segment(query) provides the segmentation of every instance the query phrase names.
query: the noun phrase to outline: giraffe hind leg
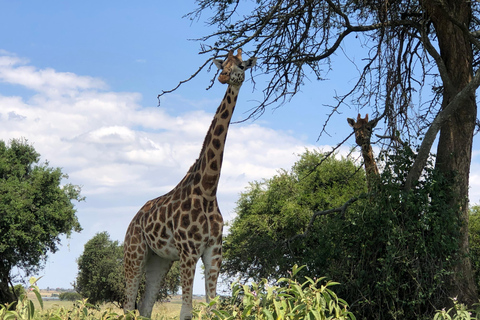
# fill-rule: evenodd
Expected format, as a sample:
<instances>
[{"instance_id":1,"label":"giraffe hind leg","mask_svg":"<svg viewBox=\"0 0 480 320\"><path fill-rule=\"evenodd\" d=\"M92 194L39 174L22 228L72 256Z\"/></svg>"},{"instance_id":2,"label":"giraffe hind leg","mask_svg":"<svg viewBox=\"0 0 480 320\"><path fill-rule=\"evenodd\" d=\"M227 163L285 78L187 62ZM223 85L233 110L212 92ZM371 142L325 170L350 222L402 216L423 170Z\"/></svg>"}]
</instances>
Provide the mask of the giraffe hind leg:
<instances>
[{"instance_id":1,"label":"giraffe hind leg","mask_svg":"<svg viewBox=\"0 0 480 320\"><path fill-rule=\"evenodd\" d=\"M173 263L173 261L160 257L154 253L150 250L146 263L145 270L146 281L145 288L145 292L140 302L139 306L139 310L141 315L149 318L151 317L152 310L158 296L159 291L162 285L164 279L166 275L170 269Z\"/></svg>"},{"instance_id":2,"label":"giraffe hind leg","mask_svg":"<svg viewBox=\"0 0 480 320\"><path fill-rule=\"evenodd\" d=\"M124 261L124 271L126 286L126 300L124 306L124 311L130 311L136 309L136 302L138 291L144 270L146 257L146 250L147 248L141 236L133 238L126 238L124 245L129 250L125 250Z\"/></svg>"}]
</instances>

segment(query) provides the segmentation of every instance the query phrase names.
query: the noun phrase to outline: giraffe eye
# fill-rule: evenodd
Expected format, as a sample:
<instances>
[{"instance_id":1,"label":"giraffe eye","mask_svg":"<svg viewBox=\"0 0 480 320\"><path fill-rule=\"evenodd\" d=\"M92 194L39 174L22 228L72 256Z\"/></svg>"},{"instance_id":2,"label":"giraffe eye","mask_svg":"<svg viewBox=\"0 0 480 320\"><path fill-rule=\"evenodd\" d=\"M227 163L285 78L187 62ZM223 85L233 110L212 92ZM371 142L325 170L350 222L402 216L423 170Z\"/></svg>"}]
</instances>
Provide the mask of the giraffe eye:
<instances>
[{"instance_id":1,"label":"giraffe eye","mask_svg":"<svg viewBox=\"0 0 480 320\"><path fill-rule=\"evenodd\" d=\"M242 71L243 70L246 68L242 65L239 65L239 67Z\"/></svg>"}]
</instances>

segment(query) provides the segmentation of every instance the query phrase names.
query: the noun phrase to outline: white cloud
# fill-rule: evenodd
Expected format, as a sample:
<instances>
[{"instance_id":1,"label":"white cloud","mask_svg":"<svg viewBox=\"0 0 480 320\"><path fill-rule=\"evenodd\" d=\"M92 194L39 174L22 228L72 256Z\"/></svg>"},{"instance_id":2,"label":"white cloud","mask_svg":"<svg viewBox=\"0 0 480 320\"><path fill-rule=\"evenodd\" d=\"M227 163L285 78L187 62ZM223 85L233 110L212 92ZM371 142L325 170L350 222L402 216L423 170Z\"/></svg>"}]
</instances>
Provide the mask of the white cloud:
<instances>
[{"instance_id":1,"label":"white cloud","mask_svg":"<svg viewBox=\"0 0 480 320\"><path fill-rule=\"evenodd\" d=\"M79 76L69 72L58 72L50 68L44 69L38 69L32 66L26 65L29 61L12 55L4 55L0 57L0 81L11 84L20 85L26 88L34 90L48 96L69 95L75 94L77 90L96 89L106 89L106 84L101 80L86 76Z\"/></svg>"}]
</instances>

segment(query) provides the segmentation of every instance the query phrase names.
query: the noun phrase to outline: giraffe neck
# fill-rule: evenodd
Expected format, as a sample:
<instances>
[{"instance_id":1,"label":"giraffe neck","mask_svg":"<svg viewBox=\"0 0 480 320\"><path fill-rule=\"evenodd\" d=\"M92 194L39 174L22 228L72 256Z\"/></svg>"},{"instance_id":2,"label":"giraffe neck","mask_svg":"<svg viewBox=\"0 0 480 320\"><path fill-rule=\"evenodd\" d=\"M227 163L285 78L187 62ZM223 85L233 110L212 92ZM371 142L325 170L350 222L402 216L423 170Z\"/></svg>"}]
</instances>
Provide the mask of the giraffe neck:
<instances>
[{"instance_id":1,"label":"giraffe neck","mask_svg":"<svg viewBox=\"0 0 480 320\"><path fill-rule=\"evenodd\" d=\"M229 85L222 101L215 114L204 140L202 149L198 158L189 171L187 175L192 177L193 184L197 187L201 188L201 194L208 197L215 197L220 175L226 138L230 122L233 114L237 99L238 94L240 87Z\"/></svg>"},{"instance_id":2,"label":"giraffe neck","mask_svg":"<svg viewBox=\"0 0 480 320\"><path fill-rule=\"evenodd\" d=\"M362 146L362 155L364 159L365 170L366 172L367 180L369 184L371 179L373 175L378 175L379 173L374 157L373 150L370 144L365 144L363 145Z\"/></svg>"}]
</instances>

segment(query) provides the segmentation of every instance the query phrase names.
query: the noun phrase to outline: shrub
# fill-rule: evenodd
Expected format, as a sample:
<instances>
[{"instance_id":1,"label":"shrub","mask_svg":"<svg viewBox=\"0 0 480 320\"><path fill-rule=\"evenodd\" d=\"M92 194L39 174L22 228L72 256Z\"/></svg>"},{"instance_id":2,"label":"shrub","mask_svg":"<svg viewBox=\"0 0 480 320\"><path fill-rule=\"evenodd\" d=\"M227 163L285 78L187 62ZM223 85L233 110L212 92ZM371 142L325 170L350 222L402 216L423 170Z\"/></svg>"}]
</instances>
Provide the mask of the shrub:
<instances>
[{"instance_id":1,"label":"shrub","mask_svg":"<svg viewBox=\"0 0 480 320\"><path fill-rule=\"evenodd\" d=\"M458 302L456 298L452 298L453 306L448 310L444 309L437 311L433 319L434 320L469 320L480 319L480 307L478 304L476 310L468 310L465 305Z\"/></svg>"},{"instance_id":2,"label":"shrub","mask_svg":"<svg viewBox=\"0 0 480 320\"><path fill-rule=\"evenodd\" d=\"M63 292L59 294L59 298L60 300L73 301L81 300L82 298L81 294L77 292Z\"/></svg>"},{"instance_id":3,"label":"shrub","mask_svg":"<svg viewBox=\"0 0 480 320\"><path fill-rule=\"evenodd\" d=\"M307 265L309 272L314 269L316 275L326 276L342 283L336 292L351 303L350 309L360 319L398 319L407 320L430 319L435 311L451 303L448 296L451 276L457 259L459 231L460 227L457 212L448 206L451 182L434 170L432 161L425 169L422 178L411 190L405 191L403 187L405 179L414 160L414 154L407 148L399 151L394 155L389 155L384 163L384 169L372 191L374 195L358 202L347 211L345 218L331 217L316 221L320 231L310 236L310 250L305 253L316 256L313 266Z\"/></svg>"},{"instance_id":4,"label":"shrub","mask_svg":"<svg viewBox=\"0 0 480 320\"><path fill-rule=\"evenodd\" d=\"M278 280L278 285L270 285L266 279L250 285L243 285L237 282L232 285L232 297L229 304L224 302L222 310L211 308L220 301L218 297L209 304L201 304L201 308L195 311L195 315L200 319L222 319L226 320L241 319L310 319L355 319L354 315L348 311L348 304L337 296L330 288L338 283L329 281L325 282L325 278L313 279L305 276L305 282L301 283L294 279L296 275L303 267L294 266L290 278L282 278Z\"/></svg>"}]
</instances>

